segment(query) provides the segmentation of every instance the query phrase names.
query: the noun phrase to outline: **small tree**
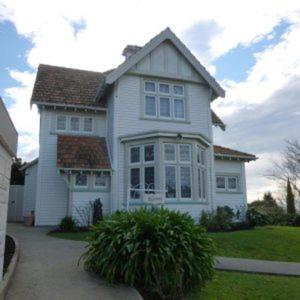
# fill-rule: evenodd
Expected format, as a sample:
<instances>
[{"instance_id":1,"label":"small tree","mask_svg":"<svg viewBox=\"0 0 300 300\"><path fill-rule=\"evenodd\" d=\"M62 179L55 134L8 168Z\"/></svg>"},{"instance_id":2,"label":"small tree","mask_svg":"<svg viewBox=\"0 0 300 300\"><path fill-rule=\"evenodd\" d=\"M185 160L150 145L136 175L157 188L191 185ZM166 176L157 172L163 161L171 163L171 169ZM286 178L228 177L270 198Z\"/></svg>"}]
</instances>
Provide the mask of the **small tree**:
<instances>
[{"instance_id":1,"label":"small tree","mask_svg":"<svg viewBox=\"0 0 300 300\"><path fill-rule=\"evenodd\" d=\"M287 209L287 213L291 214L295 214L296 212L295 205L295 201L293 192L291 186L289 178L288 177L287 184L287 192L286 197Z\"/></svg>"}]
</instances>

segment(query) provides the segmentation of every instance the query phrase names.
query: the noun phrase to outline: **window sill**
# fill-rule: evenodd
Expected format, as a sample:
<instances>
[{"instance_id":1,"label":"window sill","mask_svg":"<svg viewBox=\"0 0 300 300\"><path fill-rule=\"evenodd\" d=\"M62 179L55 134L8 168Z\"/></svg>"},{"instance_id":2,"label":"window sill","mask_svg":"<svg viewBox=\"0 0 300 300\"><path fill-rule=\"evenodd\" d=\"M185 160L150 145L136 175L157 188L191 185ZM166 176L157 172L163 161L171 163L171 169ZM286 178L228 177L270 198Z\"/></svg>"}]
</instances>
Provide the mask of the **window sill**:
<instances>
[{"instance_id":1,"label":"window sill","mask_svg":"<svg viewBox=\"0 0 300 300\"><path fill-rule=\"evenodd\" d=\"M169 200L171 201L166 201L163 203L156 206L163 205L192 205L190 204L195 205L199 204L202 205L208 205L209 203L210 202L206 201L188 200ZM144 201L138 200L130 200L129 206L133 206L137 205L138 206L143 205L148 206L152 206L152 204L143 202ZM123 205L126 207L126 204Z\"/></svg>"},{"instance_id":2,"label":"window sill","mask_svg":"<svg viewBox=\"0 0 300 300\"><path fill-rule=\"evenodd\" d=\"M221 194L243 194L243 192L241 191L231 191L226 190L222 191L216 191L216 193Z\"/></svg>"},{"instance_id":3,"label":"window sill","mask_svg":"<svg viewBox=\"0 0 300 300\"><path fill-rule=\"evenodd\" d=\"M163 118L151 117L140 117L140 120L153 121L163 122L172 123L190 124L191 124L191 122L186 120L174 119Z\"/></svg>"}]
</instances>

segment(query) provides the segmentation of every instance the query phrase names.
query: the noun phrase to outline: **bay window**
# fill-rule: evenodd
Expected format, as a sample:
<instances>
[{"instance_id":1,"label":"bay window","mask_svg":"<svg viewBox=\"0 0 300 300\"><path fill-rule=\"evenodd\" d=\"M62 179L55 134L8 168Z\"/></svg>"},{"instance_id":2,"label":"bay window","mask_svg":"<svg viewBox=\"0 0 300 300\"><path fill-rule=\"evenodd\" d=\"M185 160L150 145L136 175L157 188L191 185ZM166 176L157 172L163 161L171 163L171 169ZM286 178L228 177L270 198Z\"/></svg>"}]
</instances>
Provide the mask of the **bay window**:
<instances>
[{"instance_id":1,"label":"bay window","mask_svg":"<svg viewBox=\"0 0 300 300\"><path fill-rule=\"evenodd\" d=\"M199 146L197 146L197 162L198 190L198 195L199 199L204 200L206 199L206 180L207 176L206 165L206 154L205 149Z\"/></svg>"},{"instance_id":2,"label":"bay window","mask_svg":"<svg viewBox=\"0 0 300 300\"><path fill-rule=\"evenodd\" d=\"M183 85L152 81L144 81L144 116L146 117L162 119L181 120L186 120L185 106L185 102L184 87Z\"/></svg>"}]
</instances>

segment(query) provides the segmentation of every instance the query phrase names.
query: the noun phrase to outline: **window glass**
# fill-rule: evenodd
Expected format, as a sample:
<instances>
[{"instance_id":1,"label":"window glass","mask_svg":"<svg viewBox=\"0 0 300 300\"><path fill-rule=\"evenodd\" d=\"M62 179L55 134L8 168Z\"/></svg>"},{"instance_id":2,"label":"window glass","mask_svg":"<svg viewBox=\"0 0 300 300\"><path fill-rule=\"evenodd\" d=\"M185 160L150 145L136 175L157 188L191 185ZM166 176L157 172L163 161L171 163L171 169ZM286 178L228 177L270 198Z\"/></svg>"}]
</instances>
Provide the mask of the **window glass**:
<instances>
[{"instance_id":1,"label":"window glass","mask_svg":"<svg viewBox=\"0 0 300 300\"><path fill-rule=\"evenodd\" d=\"M161 97L160 98L160 116L165 117L170 117L171 115L170 104L170 100L169 98Z\"/></svg>"},{"instance_id":2,"label":"window glass","mask_svg":"<svg viewBox=\"0 0 300 300\"><path fill-rule=\"evenodd\" d=\"M155 168L153 167L145 167L144 172L145 189L149 189L153 190L155 186ZM154 191L150 191L148 192L152 192Z\"/></svg>"},{"instance_id":3,"label":"window glass","mask_svg":"<svg viewBox=\"0 0 300 300\"><path fill-rule=\"evenodd\" d=\"M84 118L84 131L88 132L92 132L93 128L93 118L89 117L85 117L87 118Z\"/></svg>"},{"instance_id":4,"label":"window glass","mask_svg":"<svg viewBox=\"0 0 300 300\"><path fill-rule=\"evenodd\" d=\"M164 93L169 94L170 92L169 86L168 84L160 83L159 86L159 91L160 93Z\"/></svg>"},{"instance_id":5,"label":"window glass","mask_svg":"<svg viewBox=\"0 0 300 300\"><path fill-rule=\"evenodd\" d=\"M191 158L191 150L190 145L179 145L180 153L180 161L183 162L190 162Z\"/></svg>"},{"instance_id":6,"label":"window glass","mask_svg":"<svg viewBox=\"0 0 300 300\"><path fill-rule=\"evenodd\" d=\"M201 175L202 191L202 197L200 198L205 199L206 197L206 171L207 170L203 169L201 171Z\"/></svg>"},{"instance_id":7,"label":"window glass","mask_svg":"<svg viewBox=\"0 0 300 300\"><path fill-rule=\"evenodd\" d=\"M205 165L205 150L199 147L198 146L197 153L197 162L201 165Z\"/></svg>"},{"instance_id":8,"label":"window glass","mask_svg":"<svg viewBox=\"0 0 300 300\"><path fill-rule=\"evenodd\" d=\"M130 171L130 184L131 188L135 189L139 189L140 187L140 168L132 168ZM140 193L141 192L132 190L131 193L131 198L134 199L138 199L140 197Z\"/></svg>"},{"instance_id":9,"label":"window glass","mask_svg":"<svg viewBox=\"0 0 300 300\"><path fill-rule=\"evenodd\" d=\"M189 167L183 166L185 167L180 167L180 174L181 192L181 197L184 198L191 198L191 176L190 167Z\"/></svg>"},{"instance_id":10,"label":"window glass","mask_svg":"<svg viewBox=\"0 0 300 300\"><path fill-rule=\"evenodd\" d=\"M228 189L231 190L237 190L237 178L235 177L228 177Z\"/></svg>"},{"instance_id":11,"label":"window glass","mask_svg":"<svg viewBox=\"0 0 300 300\"><path fill-rule=\"evenodd\" d=\"M216 185L218 189L225 189L225 177L217 176L216 179Z\"/></svg>"},{"instance_id":12,"label":"window glass","mask_svg":"<svg viewBox=\"0 0 300 300\"><path fill-rule=\"evenodd\" d=\"M174 117L179 119L183 119L184 117L184 103L183 99L174 99Z\"/></svg>"},{"instance_id":13,"label":"window glass","mask_svg":"<svg viewBox=\"0 0 300 300\"><path fill-rule=\"evenodd\" d=\"M76 174L75 181L75 185L78 186L87 186L87 175L85 174Z\"/></svg>"},{"instance_id":14,"label":"window glass","mask_svg":"<svg viewBox=\"0 0 300 300\"><path fill-rule=\"evenodd\" d=\"M130 162L132 163L136 163L140 162L140 148L138 147L132 147L130 150Z\"/></svg>"},{"instance_id":15,"label":"window glass","mask_svg":"<svg viewBox=\"0 0 300 300\"><path fill-rule=\"evenodd\" d=\"M57 116L57 130L66 130L66 116Z\"/></svg>"},{"instance_id":16,"label":"window glass","mask_svg":"<svg viewBox=\"0 0 300 300\"><path fill-rule=\"evenodd\" d=\"M173 144L165 144L164 147L165 157L165 161L175 161L175 145Z\"/></svg>"},{"instance_id":17,"label":"window glass","mask_svg":"<svg viewBox=\"0 0 300 300\"><path fill-rule=\"evenodd\" d=\"M70 121L71 123L70 125L71 131L79 131L79 118L77 117L71 117Z\"/></svg>"},{"instance_id":18,"label":"window glass","mask_svg":"<svg viewBox=\"0 0 300 300\"><path fill-rule=\"evenodd\" d=\"M183 86L179 85L174 85L173 88L173 93L177 95L183 95Z\"/></svg>"},{"instance_id":19,"label":"window glass","mask_svg":"<svg viewBox=\"0 0 300 300\"><path fill-rule=\"evenodd\" d=\"M153 82L145 82L145 91L150 92L154 92L156 91L155 87L155 83Z\"/></svg>"},{"instance_id":20,"label":"window glass","mask_svg":"<svg viewBox=\"0 0 300 300\"><path fill-rule=\"evenodd\" d=\"M145 96L145 114L148 116L156 116L156 100L154 96Z\"/></svg>"},{"instance_id":21,"label":"window glass","mask_svg":"<svg viewBox=\"0 0 300 300\"><path fill-rule=\"evenodd\" d=\"M144 148L144 160L145 162L149 162L154 161L154 145L146 145Z\"/></svg>"},{"instance_id":22,"label":"window glass","mask_svg":"<svg viewBox=\"0 0 300 300\"><path fill-rule=\"evenodd\" d=\"M106 187L107 183L107 176L103 174L96 174L95 177L95 186L100 187Z\"/></svg>"},{"instance_id":23,"label":"window glass","mask_svg":"<svg viewBox=\"0 0 300 300\"><path fill-rule=\"evenodd\" d=\"M166 198L176 198L176 171L175 166L166 166L165 168L165 172L166 194Z\"/></svg>"}]
</instances>

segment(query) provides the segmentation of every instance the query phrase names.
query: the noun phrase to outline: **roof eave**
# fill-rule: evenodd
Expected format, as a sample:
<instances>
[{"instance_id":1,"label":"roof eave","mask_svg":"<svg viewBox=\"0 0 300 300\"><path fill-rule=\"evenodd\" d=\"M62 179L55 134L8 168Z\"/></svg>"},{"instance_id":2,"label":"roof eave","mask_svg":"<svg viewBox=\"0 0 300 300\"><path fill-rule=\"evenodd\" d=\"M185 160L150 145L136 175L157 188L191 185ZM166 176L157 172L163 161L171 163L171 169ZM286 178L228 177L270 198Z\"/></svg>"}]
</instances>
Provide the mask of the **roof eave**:
<instances>
[{"instance_id":1,"label":"roof eave","mask_svg":"<svg viewBox=\"0 0 300 300\"><path fill-rule=\"evenodd\" d=\"M240 160L249 162L250 161L254 161L258 159L259 158L255 156L239 155L235 155L223 154L215 153L214 155L216 158L232 160Z\"/></svg>"}]
</instances>

